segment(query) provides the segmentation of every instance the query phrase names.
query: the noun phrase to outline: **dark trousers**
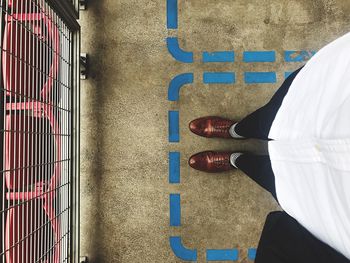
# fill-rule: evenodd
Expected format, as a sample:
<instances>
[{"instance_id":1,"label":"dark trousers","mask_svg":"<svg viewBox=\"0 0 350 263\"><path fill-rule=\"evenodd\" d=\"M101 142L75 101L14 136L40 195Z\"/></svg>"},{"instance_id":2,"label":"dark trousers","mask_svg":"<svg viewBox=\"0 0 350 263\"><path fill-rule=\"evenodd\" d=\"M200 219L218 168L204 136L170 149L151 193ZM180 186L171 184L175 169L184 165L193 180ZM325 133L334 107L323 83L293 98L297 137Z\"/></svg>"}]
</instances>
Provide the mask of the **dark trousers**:
<instances>
[{"instance_id":1,"label":"dark trousers","mask_svg":"<svg viewBox=\"0 0 350 263\"><path fill-rule=\"evenodd\" d=\"M302 68L300 68L292 73L284 82L267 104L254 112L247 116L236 125L236 133L247 138L253 138L265 140L270 140L268 137L269 132L274 119L281 105L285 95L286 95L294 79ZM271 193L276 200L275 178L271 166L271 162L269 156L260 155L242 154L236 161L237 167L245 173L258 184Z\"/></svg>"},{"instance_id":2,"label":"dark trousers","mask_svg":"<svg viewBox=\"0 0 350 263\"><path fill-rule=\"evenodd\" d=\"M266 220L257 250L255 263L350 263L350 260L325 243L319 240L293 218L284 212L278 211L269 214ZM300 68L288 77L272 98L266 105L249 115L237 124L236 131L239 135L249 138L253 138L265 140L269 140L268 135L273 121L282 103L284 97L287 93L292 82L301 69ZM236 165L253 180L272 194L276 200L275 178L271 166L271 162L269 156L247 154L243 154L236 160Z\"/></svg>"},{"instance_id":3,"label":"dark trousers","mask_svg":"<svg viewBox=\"0 0 350 263\"><path fill-rule=\"evenodd\" d=\"M280 211L276 211L270 213L267 217L258 246L255 263L350 263L350 260L325 243L319 240L293 218L286 213Z\"/></svg>"}]
</instances>

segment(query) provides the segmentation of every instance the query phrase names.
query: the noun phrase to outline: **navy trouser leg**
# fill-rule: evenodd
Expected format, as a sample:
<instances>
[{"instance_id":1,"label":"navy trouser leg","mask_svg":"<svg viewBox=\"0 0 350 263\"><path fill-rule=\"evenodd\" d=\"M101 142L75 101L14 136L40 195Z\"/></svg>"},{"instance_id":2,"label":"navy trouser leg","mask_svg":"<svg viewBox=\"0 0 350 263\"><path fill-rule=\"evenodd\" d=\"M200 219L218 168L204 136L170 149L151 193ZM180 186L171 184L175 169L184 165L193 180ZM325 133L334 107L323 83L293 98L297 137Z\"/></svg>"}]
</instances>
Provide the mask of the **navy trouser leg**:
<instances>
[{"instance_id":1,"label":"navy trouser leg","mask_svg":"<svg viewBox=\"0 0 350 263\"><path fill-rule=\"evenodd\" d=\"M271 193L273 197L277 200L275 185L275 178L271 167L271 163L270 159L268 155L263 155L243 154L237 158L235 163L240 170L241 170L259 185Z\"/></svg>"},{"instance_id":2,"label":"navy trouser leg","mask_svg":"<svg viewBox=\"0 0 350 263\"><path fill-rule=\"evenodd\" d=\"M273 121L282 102L284 97L287 93L291 84L301 69L301 68L292 73L285 81L267 104L246 117L237 124L235 128L236 133L247 138L253 138L265 140L269 140L268 135ZM271 165L270 159L268 155L258 155L244 154L237 158L236 163L237 167L249 176L253 180L262 187L271 193L276 200L277 200L275 184L275 177Z\"/></svg>"},{"instance_id":3,"label":"navy trouser leg","mask_svg":"<svg viewBox=\"0 0 350 263\"><path fill-rule=\"evenodd\" d=\"M253 138L265 140L269 140L268 136L271 126L279 108L281 105L284 97L287 93L294 79L301 69L301 68L292 73L284 82L271 99L266 105L260 108L254 112L247 116L238 123L235 128L236 133L247 138Z\"/></svg>"}]
</instances>

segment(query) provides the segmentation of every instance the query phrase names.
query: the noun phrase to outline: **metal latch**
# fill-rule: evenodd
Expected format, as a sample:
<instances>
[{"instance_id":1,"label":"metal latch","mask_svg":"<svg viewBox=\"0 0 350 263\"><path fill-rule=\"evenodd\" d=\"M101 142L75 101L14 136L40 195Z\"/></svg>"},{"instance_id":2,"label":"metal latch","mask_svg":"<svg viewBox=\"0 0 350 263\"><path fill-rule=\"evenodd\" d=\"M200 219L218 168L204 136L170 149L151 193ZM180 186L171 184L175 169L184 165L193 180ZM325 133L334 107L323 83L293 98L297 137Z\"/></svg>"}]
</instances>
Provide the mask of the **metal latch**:
<instances>
[{"instance_id":1,"label":"metal latch","mask_svg":"<svg viewBox=\"0 0 350 263\"><path fill-rule=\"evenodd\" d=\"M86 53L81 53L80 56L80 78L84 80L85 79L87 79L88 75L88 54Z\"/></svg>"},{"instance_id":2,"label":"metal latch","mask_svg":"<svg viewBox=\"0 0 350 263\"><path fill-rule=\"evenodd\" d=\"M86 10L87 6L87 0L79 0L79 9L82 10Z\"/></svg>"}]
</instances>

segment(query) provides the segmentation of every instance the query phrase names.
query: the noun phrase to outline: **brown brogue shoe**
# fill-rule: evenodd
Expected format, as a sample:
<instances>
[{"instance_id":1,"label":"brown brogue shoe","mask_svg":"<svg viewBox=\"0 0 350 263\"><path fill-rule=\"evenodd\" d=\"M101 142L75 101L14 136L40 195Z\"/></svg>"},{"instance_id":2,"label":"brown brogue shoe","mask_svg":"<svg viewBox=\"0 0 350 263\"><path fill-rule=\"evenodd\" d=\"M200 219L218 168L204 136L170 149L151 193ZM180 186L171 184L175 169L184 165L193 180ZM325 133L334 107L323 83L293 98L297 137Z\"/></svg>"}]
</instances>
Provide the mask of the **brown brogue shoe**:
<instances>
[{"instance_id":1,"label":"brown brogue shoe","mask_svg":"<svg viewBox=\"0 0 350 263\"><path fill-rule=\"evenodd\" d=\"M230 164L230 157L232 153L233 152L219 152L209 151L205 151L196 154L190 157L189 161L189 165L194 169L206 172L213 173L222 172L232 170L236 168Z\"/></svg>"},{"instance_id":2,"label":"brown brogue shoe","mask_svg":"<svg viewBox=\"0 0 350 263\"><path fill-rule=\"evenodd\" d=\"M230 135L229 130L232 125L236 123L236 121L214 116L208 116L206 117L202 117L194 120L190 122L189 127L190 130L194 133L200 136L210 138L223 138L230 139L234 138Z\"/></svg>"}]
</instances>

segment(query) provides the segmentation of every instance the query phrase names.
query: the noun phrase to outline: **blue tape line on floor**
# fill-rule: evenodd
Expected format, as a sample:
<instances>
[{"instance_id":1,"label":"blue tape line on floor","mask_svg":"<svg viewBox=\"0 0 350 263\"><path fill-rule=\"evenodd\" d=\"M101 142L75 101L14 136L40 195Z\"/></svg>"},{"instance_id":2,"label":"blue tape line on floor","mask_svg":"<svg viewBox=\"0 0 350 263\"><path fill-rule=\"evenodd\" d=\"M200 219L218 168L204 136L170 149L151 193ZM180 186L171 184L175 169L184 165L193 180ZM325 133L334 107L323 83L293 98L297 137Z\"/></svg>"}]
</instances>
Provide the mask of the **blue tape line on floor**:
<instances>
[{"instance_id":1,"label":"blue tape line on floor","mask_svg":"<svg viewBox=\"0 0 350 263\"><path fill-rule=\"evenodd\" d=\"M217 250L207 249L206 254L207 261L237 261L239 258L239 254L238 249L229 249Z\"/></svg>"},{"instance_id":2,"label":"blue tape line on floor","mask_svg":"<svg viewBox=\"0 0 350 263\"><path fill-rule=\"evenodd\" d=\"M256 253L258 251L254 248L249 248L248 251L248 259L251 260L255 260L256 256Z\"/></svg>"},{"instance_id":3,"label":"blue tape line on floor","mask_svg":"<svg viewBox=\"0 0 350 263\"><path fill-rule=\"evenodd\" d=\"M193 63L194 59L193 58L193 52L188 52L183 50L179 47L178 38L176 37L168 37L167 40L167 45L169 53L174 57L177 61L185 63Z\"/></svg>"},{"instance_id":4,"label":"blue tape line on floor","mask_svg":"<svg viewBox=\"0 0 350 263\"><path fill-rule=\"evenodd\" d=\"M286 79L294 72L285 72L284 77L285 75L285 79Z\"/></svg>"},{"instance_id":5,"label":"blue tape line on floor","mask_svg":"<svg viewBox=\"0 0 350 263\"><path fill-rule=\"evenodd\" d=\"M275 72L245 72L244 76L245 78L245 83L249 84L262 83L276 83L277 80Z\"/></svg>"},{"instance_id":6,"label":"blue tape line on floor","mask_svg":"<svg viewBox=\"0 0 350 263\"><path fill-rule=\"evenodd\" d=\"M180 152L169 152L169 183L172 184L179 184L180 182Z\"/></svg>"},{"instance_id":7,"label":"blue tape line on floor","mask_svg":"<svg viewBox=\"0 0 350 263\"><path fill-rule=\"evenodd\" d=\"M167 0L167 28L170 29L177 29L178 27L178 4L177 0Z\"/></svg>"},{"instance_id":8,"label":"blue tape line on floor","mask_svg":"<svg viewBox=\"0 0 350 263\"><path fill-rule=\"evenodd\" d=\"M169 111L169 116L168 114L169 122L169 142L178 142L180 141L179 130L179 112L177 111Z\"/></svg>"},{"instance_id":9,"label":"blue tape line on floor","mask_svg":"<svg viewBox=\"0 0 350 263\"><path fill-rule=\"evenodd\" d=\"M303 62L309 60L312 56L316 54L316 51L285 51L284 54L284 58L286 62Z\"/></svg>"},{"instance_id":10,"label":"blue tape line on floor","mask_svg":"<svg viewBox=\"0 0 350 263\"><path fill-rule=\"evenodd\" d=\"M217 52L203 52L203 61L204 63L215 62L234 62L235 55L233 51L221 51Z\"/></svg>"},{"instance_id":11,"label":"blue tape line on floor","mask_svg":"<svg viewBox=\"0 0 350 263\"><path fill-rule=\"evenodd\" d=\"M206 84L231 84L235 83L235 73L233 72L205 72L203 75L203 82Z\"/></svg>"},{"instance_id":12,"label":"blue tape line on floor","mask_svg":"<svg viewBox=\"0 0 350 263\"><path fill-rule=\"evenodd\" d=\"M182 242L181 237L175 236L177 237L170 237L170 245L175 255L179 258L186 261L196 261L197 259L197 250L195 249L192 250L187 248L182 245Z\"/></svg>"},{"instance_id":13,"label":"blue tape line on floor","mask_svg":"<svg viewBox=\"0 0 350 263\"><path fill-rule=\"evenodd\" d=\"M176 256L181 259L187 261L197 261L197 249L189 249L183 246L181 237L169 237L171 248ZM189 52L181 49L179 45L179 40L175 37L169 37L166 42L170 54L178 61L186 63L194 63L193 52ZM168 99L172 101L179 101L179 93L182 86L193 82L193 73L185 73L174 78L169 86L168 95ZM261 62L276 62L276 51L247 51L243 53L243 61L248 63ZM215 73L211 72L207 72L203 74L203 80L205 84L216 83L226 83L230 84L235 83L236 79L235 73L231 72L219 72ZM180 183L180 152L169 152L169 184L175 184ZM181 226L181 202L179 194L171 194L169 198L170 208L170 226ZM218 52L203 52L203 63L218 62L235 62L235 53L232 51L220 51ZM245 79L246 83L276 83L276 72L245 72ZM213 250L207 249L207 260L212 261L229 260L234 261L239 259L238 249L228 250ZM167 29L178 29L178 0L167 0ZM179 111L169 111L169 142L179 142ZM307 60L311 57L309 51L296 52L298 51L285 51L284 58L286 62L302 62ZM251 248L247 251L249 260L255 260L256 252L256 248ZM285 72L286 79L292 72ZM314 50L311 55L316 53Z\"/></svg>"},{"instance_id":14,"label":"blue tape line on floor","mask_svg":"<svg viewBox=\"0 0 350 263\"><path fill-rule=\"evenodd\" d=\"M243 61L248 63L257 62L275 62L276 60L276 52L274 51L245 51L243 54Z\"/></svg>"},{"instance_id":15,"label":"blue tape line on floor","mask_svg":"<svg viewBox=\"0 0 350 263\"><path fill-rule=\"evenodd\" d=\"M181 226L181 209L180 198L180 194L170 194L170 226L177 226L175 227Z\"/></svg>"},{"instance_id":16,"label":"blue tape line on floor","mask_svg":"<svg viewBox=\"0 0 350 263\"><path fill-rule=\"evenodd\" d=\"M184 85L193 83L194 79L194 77L193 73L185 73L177 76L172 79L169 85L168 92L168 100L173 101L177 101L179 100L179 96L180 90Z\"/></svg>"}]
</instances>

